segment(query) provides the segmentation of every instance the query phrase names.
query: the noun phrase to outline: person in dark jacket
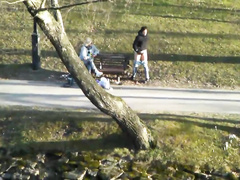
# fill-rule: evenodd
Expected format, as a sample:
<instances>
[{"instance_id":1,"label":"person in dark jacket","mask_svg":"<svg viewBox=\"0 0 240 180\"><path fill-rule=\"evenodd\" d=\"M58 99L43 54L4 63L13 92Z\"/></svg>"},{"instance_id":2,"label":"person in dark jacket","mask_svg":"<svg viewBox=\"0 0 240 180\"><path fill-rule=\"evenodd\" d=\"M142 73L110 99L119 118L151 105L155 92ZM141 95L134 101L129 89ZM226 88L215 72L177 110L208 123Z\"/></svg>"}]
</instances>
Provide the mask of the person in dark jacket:
<instances>
[{"instance_id":1,"label":"person in dark jacket","mask_svg":"<svg viewBox=\"0 0 240 180\"><path fill-rule=\"evenodd\" d=\"M134 80L136 76L138 66L141 65L145 66L144 67L145 73L145 80L148 81L149 81L150 78L149 77L148 59L147 51L148 33L147 27L145 26L143 26L138 32L138 34L135 39L133 43L134 55L134 64L133 71L132 80Z\"/></svg>"}]
</instances>

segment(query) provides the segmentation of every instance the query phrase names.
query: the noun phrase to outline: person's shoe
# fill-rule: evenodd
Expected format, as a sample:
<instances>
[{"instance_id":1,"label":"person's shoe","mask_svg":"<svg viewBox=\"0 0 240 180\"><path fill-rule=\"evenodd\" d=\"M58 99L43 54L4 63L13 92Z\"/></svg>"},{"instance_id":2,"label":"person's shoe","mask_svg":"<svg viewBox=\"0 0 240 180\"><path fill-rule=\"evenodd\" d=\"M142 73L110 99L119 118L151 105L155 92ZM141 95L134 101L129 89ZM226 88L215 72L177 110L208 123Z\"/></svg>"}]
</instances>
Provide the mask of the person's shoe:
<instances>
[{"instance_id":1,"label":"person's shoe","mask_svg":"<svg viewBox=\"0 0 240 180\"><path fill-rule=\"evenodd\" d=\"M103 75L103 73L101 72L96 72L96 76L99 77Z\"/></svg>"},{"instance_id":2,"label":"person's shoe","mask_svg":"<svg viewBox=\"0 0 240 180\"><path fill-rule=\"evenodd\" d=\"M144 82L145 84L150 82L150 79L146 79Z\"/></svg>"},{"instance_id":3,"label":"person's shoe","mask_svg":"<svg viewBox=\"0 0 240 180\"><path fill-rule=\"evenodd\" d=\"M62 85L64 86L62 87L71 87L72 85L68 83L66 83Z\"/></svg>"},{"instance_id":4,"label":"person's shoe","mask_svg":"<svg viewBox=\"0 0 240 180\"><path fill-rule=\"evenodd\" d=\"M135 81L135 77L132 75L130 79L133 81Z\"/></svg>"}]
</instances>

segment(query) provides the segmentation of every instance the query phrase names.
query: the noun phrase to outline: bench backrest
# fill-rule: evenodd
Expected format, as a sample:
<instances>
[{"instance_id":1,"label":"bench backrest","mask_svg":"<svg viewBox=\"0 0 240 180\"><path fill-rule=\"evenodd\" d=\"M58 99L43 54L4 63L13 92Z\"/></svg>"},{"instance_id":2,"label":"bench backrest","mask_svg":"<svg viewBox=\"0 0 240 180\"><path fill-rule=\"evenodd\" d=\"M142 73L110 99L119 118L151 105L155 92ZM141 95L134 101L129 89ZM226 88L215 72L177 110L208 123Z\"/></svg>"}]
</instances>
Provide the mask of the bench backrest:
<instances>
[{"instance_id":1,"label":"bench backrest","mask_svg":"<svg viewBox=\"0 0 240 180\"><path fill-rule=\"evenodd\" d=\"M101 71L101 69L105 72L110 72L108 73L114 74L114 70L117 73L122 72L122 73L127 69L129 64L129 60L122 54L100 54L95 58L94 62L97 68Z\"/></svg>"}]
</instances>

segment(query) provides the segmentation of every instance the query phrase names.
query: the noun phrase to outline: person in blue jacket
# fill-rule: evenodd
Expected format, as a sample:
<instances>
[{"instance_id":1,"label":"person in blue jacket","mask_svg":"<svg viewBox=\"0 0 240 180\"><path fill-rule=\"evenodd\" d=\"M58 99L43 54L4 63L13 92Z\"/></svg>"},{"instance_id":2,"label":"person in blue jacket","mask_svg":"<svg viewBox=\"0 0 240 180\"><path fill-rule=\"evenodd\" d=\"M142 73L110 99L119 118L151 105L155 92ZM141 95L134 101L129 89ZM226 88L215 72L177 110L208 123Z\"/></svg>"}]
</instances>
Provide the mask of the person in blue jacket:
<instances>
[{"instance_id":1,"label":"person in blue jacket","mask_svg":"<svg viewBox=\"0 0 240 180\"><path fill-rule=\"evenodd\" d=\"M98 70L95 65L94 62L94 57L95 57L99 54L99 50L96 47L92 42L91 38L87 38L82 47L81 48L79 56L82 61L83 61L89 72L90 74L92 70L93 70L97 77L100 77L103 73L99 71Z\"/></svg>"},{"instance_id":2,"label":"person in blue jacket","mask_svg":"<svg viewBox=\"0 0 240 180\"><path fill-rule=\"evenodd\" d=\"M138 34L135 39L133 43L134 55L134 62L133 71L132 80L134 80L136 76L137 72L137 67L138 69L139 65L143 65L145 72L145 81L149 81L150 79L149 75L148 60L147 48L148 38L148 30L146 26L143 26L138 32Z\"/></svg>"},{"instance_id":3,"label":"person in blue jacket","mask_svg":"<svg viewBox=\"0 0 240 180\"><path fill-rule=\"evenodd\" d=\"M80 58L84 63L90 74L92 71L93 70L97 77L103 76L102 75L103 73L99 71L98 70L95 65L94 62L94 57L95 57L99 54L99 50L97 49L95 45L93 45L91 38L87 38L81 48L79 56ZM67 74L69 75L66 75L67 83L64 84L63 87L71 87L73 85L74 81L73 76L72 78L71 74Z\"/></svg>"}]
</instances>

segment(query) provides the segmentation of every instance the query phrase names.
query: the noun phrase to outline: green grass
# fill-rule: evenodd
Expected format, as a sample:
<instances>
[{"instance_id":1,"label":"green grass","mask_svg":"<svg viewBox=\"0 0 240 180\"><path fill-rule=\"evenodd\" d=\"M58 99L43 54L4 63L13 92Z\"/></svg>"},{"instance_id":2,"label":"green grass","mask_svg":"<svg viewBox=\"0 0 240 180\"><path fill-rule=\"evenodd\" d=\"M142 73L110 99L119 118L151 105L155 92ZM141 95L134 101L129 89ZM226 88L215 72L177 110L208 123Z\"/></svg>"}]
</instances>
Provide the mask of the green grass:
<instances>
[{"instance_id":1,"label":"green grass","mask_svg":"<svg viewBox=\"0 0 240 180\"><path fill-rule=\"evenodd\" d=\"M80 110L64 109L54 109L34 107L18 107L20 106L8 107L0 107L0 132L2 135L0 139L0 147L5 147L14 151L19 151L22 149L33 152L36 151L71 151L86 152L104 156L114 156L112 157L127 155L134 157L136 164L140 163L143 169L147 166L152 165L159 162L164 170L173 167L183 169L187 169L194 172L204 172L208 171L217 173L238 172L240 166L239 143L239 125L240 119L238 115L199 114L172 114L165 112L157 114L138 114L151 129L154 137L157 141L157 148L152 150L135 152L131 151L131 142L127 142L127 137L123 136L117 124L109 117L98 112L89 112ZM231 134L235 134L238 138L234 139L229 138ZM226 141L229 143L229 148L225 148Z\"/></svg>"},{"instance_id":2,"label":"green grass","mask_svg":"<svg viewBox=\"0 0 240 180\"><path fill-rule=\"evenodd\" d=\"M182 0L154 0L153 5L151 0L146 0L145 3L122 3L116 5L109 3L102 3L73 8L70 12L62 11L66 31L77 52L84 39L89 36L93 39L98 48L103 52L111 52L124 53L132 56L132 42L139 28L143 25L148 25L150 38L149 47L149 62L152 85L170 86L179 87L240 89L240 65L239 57L240 51L239 18L240 1L234 0L192 0L188 1ZM100 113L68 109L47 109L35 107L31 108L21 107L0 107L0 134L0 146L9 148L13 151L24 149L39 151L44 150L84 151L99 154L103 153L107 156L128 155L135 158L135 168L145 168L151 166L158 167L156 171L172 174L177 178L179 170L183 169L191 171L204 173L209 172L224 174L228 172L239 172L240 163L239 150L239 139L230 140L228 135L235 134L239 138L239 115L193 114L172 114L168 113L150 114L138 114L151 129L159 147L153 150L134 153L130 151L131 145L122 134L116 123L110 118ZM7 5L2 3L0 10L1 17L0 22L0 78L40 80L56 80L65 69L51 44L40 30L41 44L41 54L42 70L34 71L30 69L31 57L31 45L32 19L23 4ZM229 149L224 149L226 142L230 144Z\"/></svg>"},{"instance_id":3,"label":"green grass","mask_svg":"<svg viewBox=\"0 0 240 180\"><path fill-rule=\"evenodd\" d=\"M154 85L164 85L162 86L217 88L239 89L240 85L240 73L239 56L240 52L239 19L239 15L240 3L235 0L227 1L213 0L209 1L201 0L181 1L173 0L169 1L163 0L134 1L132 4L130 1L118 1L118 3L100 3L76 7L70 10L63 10L62 12L65 28L70 40L78 53L81 45L85 38L89 36L93 39L98 48L103 52L123 53L129 55L132 63L133 58L132 47L132 43L138 31L142 25L148 25L150 40L149 45L150 75ZM26 69L20 68L16 71L13 64L19 65L31 63L31 45L32 19L23 4L9 5L4 4L0 10L1 17L0 52L0 78L9 78L18 79L21 74L25 74L25 78L27 79ZM53 47L42 32L39 30L41 41L41 56L42 68L47 71L58 72L65 72L66 70L57 55ZM43 76L39 76L37 79L41 80ZM60 3L65 4L69 2L64 1ZM10 11L6 10L10 7Z\"/></svg>"},{"instance_id":4,"label":"green grass","mask_svg":"<svg viewBox=\"0 0 240 180\"><path fill-rule=\"evenodd\" d=\"M177 162L181 164L193 165L203 167L207 164L209 166L213 168L219 169L225 165L229 166L232 168L239 167L239 161L234 158L239 158L238 151L238 140L234 140L231 145L231 148L227 150L224 150L225 143L230 141L229 134L238 134L238 124L239 120L237 116L227 117L215 117L201 115L194 115L186 116L166 114L167 115L161 114L155 118L155 120L151 127L156 130L157 134L156 135L159 142L159 149L157 149L153 157L150 158L156 159L160 158L161 160Z\"/></svg>"}]
</instances>

